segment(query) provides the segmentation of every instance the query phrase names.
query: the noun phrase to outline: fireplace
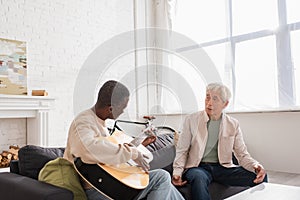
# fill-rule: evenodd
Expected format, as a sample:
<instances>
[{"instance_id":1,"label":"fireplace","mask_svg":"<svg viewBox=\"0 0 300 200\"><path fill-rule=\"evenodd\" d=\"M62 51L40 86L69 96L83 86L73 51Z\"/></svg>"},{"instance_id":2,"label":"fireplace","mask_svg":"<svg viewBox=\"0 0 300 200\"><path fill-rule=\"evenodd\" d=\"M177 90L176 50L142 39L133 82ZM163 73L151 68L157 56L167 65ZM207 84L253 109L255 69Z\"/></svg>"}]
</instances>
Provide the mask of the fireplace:
<instances>
[{"instance_id":1,"label":"fireplace","mask_svg":"<svg viewBox=\"0 0 300 200\"><path fill-rule=\"evenodd\" d=\"M32 96L10 95L0 95L0 119L26 119L26 144L37 145L47 147L49 141L48 137L49 131L49 111L53 106L54 102L54 98L47 97L43 96Z\"/></svg>"}]
</instances>

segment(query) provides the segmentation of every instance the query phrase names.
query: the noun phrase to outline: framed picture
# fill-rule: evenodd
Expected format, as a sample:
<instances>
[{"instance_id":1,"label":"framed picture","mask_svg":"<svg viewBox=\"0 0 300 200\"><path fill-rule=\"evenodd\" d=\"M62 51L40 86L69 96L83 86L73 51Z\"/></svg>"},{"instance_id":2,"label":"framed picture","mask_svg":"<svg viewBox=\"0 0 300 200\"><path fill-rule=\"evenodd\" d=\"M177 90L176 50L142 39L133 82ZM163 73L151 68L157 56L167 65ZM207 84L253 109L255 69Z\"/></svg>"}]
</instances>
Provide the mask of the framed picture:
<instances>
[{"instance_id":1,"label":"framed picture","mask_svg":"<svg viewBox=\"0 0 300 200\"><path fill-rule=\"evenodd\" d=\"M26 42L6 39L0 38L0 94L23 95L27 95L27 72L26 51Z\"/></svg>"}]
</instances>

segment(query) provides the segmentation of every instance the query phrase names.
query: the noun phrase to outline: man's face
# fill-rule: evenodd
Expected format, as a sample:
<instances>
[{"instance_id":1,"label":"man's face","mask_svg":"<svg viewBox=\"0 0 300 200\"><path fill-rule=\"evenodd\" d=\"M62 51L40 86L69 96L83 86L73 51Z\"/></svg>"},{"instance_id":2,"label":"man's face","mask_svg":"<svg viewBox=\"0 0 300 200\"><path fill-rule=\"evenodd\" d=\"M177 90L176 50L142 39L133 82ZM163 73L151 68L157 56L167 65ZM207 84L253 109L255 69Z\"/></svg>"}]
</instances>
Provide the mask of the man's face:
<instances>
[{"instance_id":1,"label":"man's face","mask_svg":"<svg viewBox=\"0 0 300 200\"><path fill-rule=\"evenodd\" d=\"M127 97L123 99L119 105L112 105L111 107L112 111L110 116L109 118L113 119L117 119L124 111L124 110L127 106L128 105L129 97Z\"/></svg>"},{"instance_id":2,"label":"man's face","mask_svg":"<svg viewBox=\"0 0 300 200\"><path fill-rule=\"evenodd\" d=\"M225 102L223 101L218 93L219 92L209 91L209 89L206 93L205 104L205 110L210 118L214 120L218 120L221 116L223 109L228 105L228 101Z\"/></svg>"}]
</instances>

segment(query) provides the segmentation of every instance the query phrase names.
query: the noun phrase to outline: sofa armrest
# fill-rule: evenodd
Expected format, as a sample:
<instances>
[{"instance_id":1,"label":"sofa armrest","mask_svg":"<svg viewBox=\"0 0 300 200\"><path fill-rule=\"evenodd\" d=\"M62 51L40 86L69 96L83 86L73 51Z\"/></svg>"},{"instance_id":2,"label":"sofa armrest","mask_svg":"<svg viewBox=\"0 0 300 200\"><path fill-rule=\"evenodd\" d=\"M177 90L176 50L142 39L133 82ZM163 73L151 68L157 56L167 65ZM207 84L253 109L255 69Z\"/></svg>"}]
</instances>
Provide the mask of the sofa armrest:
<instances>
[{"instance_id":1,"label":"sofa armrest","mask_svg":"<svg viewBox=\"0 0 300 200\"><path fill-rule=\"evenodd\" d=\"M11 160L10 163L10 172L17 174L19 174L19 160Z\"/></svg>"},{"instance_id":2,"label":"sofa armrest","mask_svg":"<svg viewBox=\"0 0 300 200\"><path fill-rule=\"evenodd\" d=\"M64 200L73 199L73 194L71 191L52 185L27 177L12 173L6 172L0 174L0 185L1 185L0 189L1 199L8 199L13 200L22 199L27 198L25 199L54 200Z\"/></svg>"}]
</instances>

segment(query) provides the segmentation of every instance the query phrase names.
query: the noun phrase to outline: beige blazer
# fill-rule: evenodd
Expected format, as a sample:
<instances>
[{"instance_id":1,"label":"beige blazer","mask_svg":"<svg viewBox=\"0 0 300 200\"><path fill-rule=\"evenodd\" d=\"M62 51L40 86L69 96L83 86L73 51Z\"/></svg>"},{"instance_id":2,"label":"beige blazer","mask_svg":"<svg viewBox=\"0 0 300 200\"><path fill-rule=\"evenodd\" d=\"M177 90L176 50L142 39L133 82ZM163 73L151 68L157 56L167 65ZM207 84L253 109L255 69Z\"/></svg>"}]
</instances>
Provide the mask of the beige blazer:
<instances>
[{"instance_id":1,"label":"beige blazer","mask_svg":"<svg viewBox=\"0 0 300 200\"><path fill-rule=\"evenodd\" d=\"M202 159L206 144L208 135L207 126L207 122L209 121L209 117L205 111L200 111L195 113L188 115L185 119L183 126L182 133L180 134L178 142L176 148L176 154L175 159L173 165L174 170L172 175L177 175L181 176L184 170L189 168L196 167L199 165ZM259 163L251 157L244 142L241 129L237 120L223 113L220 128L218 146L218 151L219 161L222 166L227 167L236 167L232 161L232 154L233 152L239 162L239 164L249 171L254 171L254 166Z\"/></svg>"}]
</instances>

